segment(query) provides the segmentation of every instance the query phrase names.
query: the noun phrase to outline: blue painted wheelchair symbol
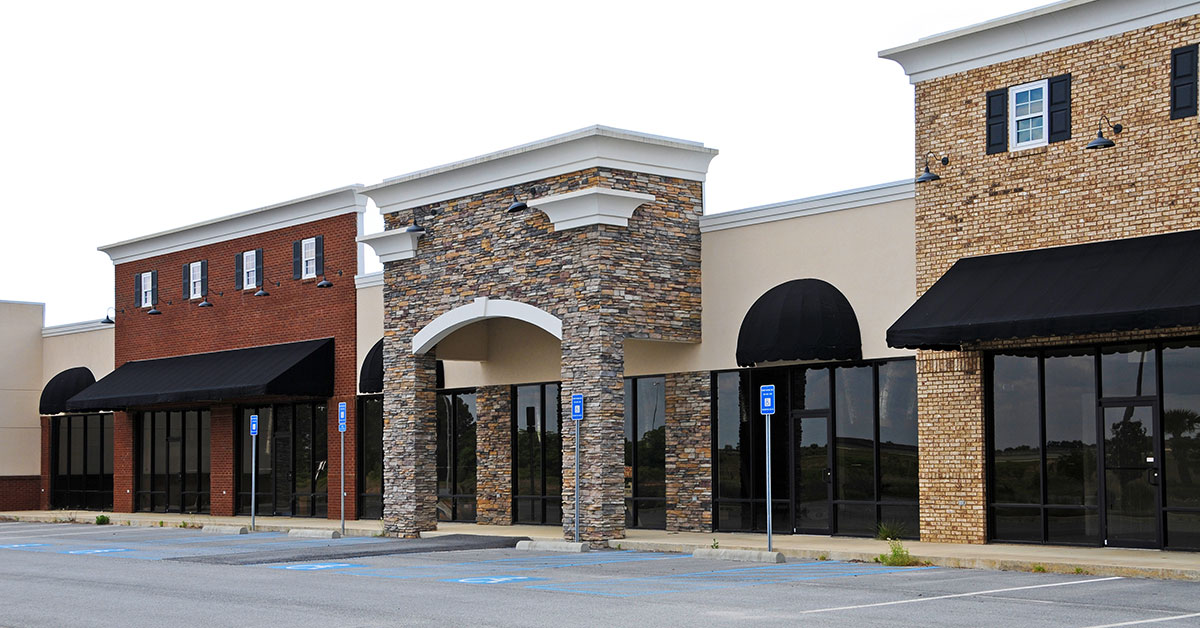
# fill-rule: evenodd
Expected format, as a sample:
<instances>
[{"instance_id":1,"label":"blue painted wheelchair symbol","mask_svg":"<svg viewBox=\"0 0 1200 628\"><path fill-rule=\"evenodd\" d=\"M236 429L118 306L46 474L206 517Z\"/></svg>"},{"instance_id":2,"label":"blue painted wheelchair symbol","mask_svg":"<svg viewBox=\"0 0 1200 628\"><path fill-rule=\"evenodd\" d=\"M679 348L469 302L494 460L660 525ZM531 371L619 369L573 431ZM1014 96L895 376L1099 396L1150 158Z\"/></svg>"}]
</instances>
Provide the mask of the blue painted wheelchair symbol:
<instances>
[{"instance_id":1,"label":"blue painted wheelchair symbol","mask_svg":"<svg viewBox=\"0 0 1200 628\"><path fill-rule=\"evenodd\" d=\"M62 553L77 555L89 555L113 553L130 551L132 550L121 548L103 548L99 549L69 550Z\"/></svg>"},{"instance_id":2,"label":"blue painted wheelchair symbol","mask_svg":"<svg viewBox=\"0 0 1200 628\"><path fill-rule=\"evenodd\" d=\"M472 584L496 584L545 580L545 578L532 577L526 576L502 575L494 576L482 576L442 580L448 582Z\"/></svg>"},{"instance_id":3,"label":"blue painted wheelchair symbol","mask_svg":"<svg viewBox=\"0 0 1200 628\"><path fill-rule=\"evenodd\" d=\"M23 544L0 545L0 549L22 549L38 547L43 547L48 544L42 543L25 543Z\"/></svg>"},{"instance_id":4,"label":"blue painted wheelchair symbol","mask_svg":"<svg viewBox=\"0 0 1200 628\"><path fill-rule=\"evenodd\" d=\"M362 567L365 565L344 563L318 563L316 564L304 564L294 565L274 566L271 568L290 570L312 571Z\"/></svg>"}]
</instances>

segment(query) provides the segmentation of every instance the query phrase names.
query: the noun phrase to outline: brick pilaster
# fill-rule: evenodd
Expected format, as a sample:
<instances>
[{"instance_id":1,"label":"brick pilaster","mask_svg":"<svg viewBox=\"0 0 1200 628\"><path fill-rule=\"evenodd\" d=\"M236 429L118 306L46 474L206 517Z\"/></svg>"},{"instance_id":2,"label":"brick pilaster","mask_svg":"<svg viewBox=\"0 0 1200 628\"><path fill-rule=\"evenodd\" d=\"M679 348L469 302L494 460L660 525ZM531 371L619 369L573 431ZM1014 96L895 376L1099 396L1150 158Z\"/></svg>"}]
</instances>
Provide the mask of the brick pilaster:
<instances>
[{"instance_id":1,"label":"brick pilaster","mask_svg":"<svg viewBox=\"0 0 1200 628\"><path fill-rule=\"evenodd\" d=\"M236 465L235 430L234 410L232 405L215 405L210 408L210 513L216 516L233 516L236 511L235 471Z\"/></svg>"},{"instance_id":2,"label":"brick pilaster","mask_svg":"<svg viewBox=\"0 0 1200 628\"><path fill-rule=\"evenodd\" d=\"M113 512L130 513L135 511L135 499L136 451L136 428L135 413L117 412L113 416Z\"/></svg>"}]
</instances>

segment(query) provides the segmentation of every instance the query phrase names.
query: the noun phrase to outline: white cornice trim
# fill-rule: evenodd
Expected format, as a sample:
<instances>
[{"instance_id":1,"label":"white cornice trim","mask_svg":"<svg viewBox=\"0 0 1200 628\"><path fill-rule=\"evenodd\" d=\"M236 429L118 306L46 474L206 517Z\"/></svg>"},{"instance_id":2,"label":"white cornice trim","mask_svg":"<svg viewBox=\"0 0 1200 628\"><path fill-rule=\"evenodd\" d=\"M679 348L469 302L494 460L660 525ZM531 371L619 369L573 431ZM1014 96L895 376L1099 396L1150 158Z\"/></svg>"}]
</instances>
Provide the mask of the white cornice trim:
<instances>
[{"instance_id":1,"label":"white cornice trim","mask_svg":"<svg viewBox=\"0 0 1200 628\"><path fill-rule=\"evenodd\" d=\"M553 315L534 306L515 301L490 299L486 297L478 297L470 304L453 309L437 317L413 336L413 354L422 355L433 349L440 341L459 329L476 322L491 318L510 318L523 321L538 327L562 340L562 321Z\"/></svg>"},{"instance_id":2,"label":"white cornice trim","mask_svg":"<svg viewBox=\"0 0 1200 628\"><path fill-rule=\"evenodd\" d=\"M272 205L100 247L97 249L109 255L115 265L257 234L349 213L364 214L367 198L360 193L363 186L356 184Z\"/></svg>"},{"instance_id":3,"label":"white cornice trim","mask_svg":"<svg viewBox=\"0 0 1200 628\"><path fill-rule=\"evenodd\" d=\"M654 195L606 188L592 187L568 193L530 200L528 206L542 211L550 218L556 232L599 224L626 227L634 211L643 204L655 201Z\"/></svg>"},{"instance_id":4,"label":"white cornice trim","mask_svg":"<svg viewBox=\"0 0 1200 628\"><path fill-rule=\"evenodd\" d=\"M102 323L100 318L96 320L79 322L53 326L44 327L42 330L42 337L49 337L114 329L114 325L110 323Z\"/></svg>"},{"instance_id":5,"label":"white cornice trim","mask_svg":"<svg viewBox=\"0 0 1200 628\"><path fill-rule=\"evenodd\" d=\"M397 229L359 236L356 241L372 247L382 263L409 259L415 256L419 238L424 235L425 231L415 232L410 232L403 229Z\"/></svg>"},{"instance_id":6,"label":"white cornice trim","mask_svg":"<svg viewBox=\"0 0 1200 628\"><path fill-rule=\"evenodd\" d=\"M1066 0L1057 3L921 39L916 42L881 51L878 56L898 62L910 78L911 84L1106 37L1200 13L1200 3L1195 0Z\"/></svg>"},{"instance_id":7,"label":"white cornice trim","mask_svg":"<svg viewBox=\"0 0 1200 628\"><path fill-rule=\"evenodd\" d=\"M700 143L629 131L597 125L504 150L388 179L379 184L364 188L363 193L374 199L381 213L385 214L596 167L611 168L704 182L710 160L719 152Z\"/></svg>"},{"instance_id":8,"label":"white cornice trim","mask_svg":"<svg viewBox=\"0 0 1200 628\"><path fill-rule=\"evenodd\" d=\"M363 289L367 288L380 287L384 285L384 273L381 271L371 273L356 275L354 279L355 283L357 289Z\"/></svg>"},{"instance_id":9,"label":"white cornice trim","mask_svg":"<svg viewBox=\"0 0 1200 628\"><path fill-rule=\"evenodd\" d=\"M817 196L703 216L700 220L701 233L755 225L848 209L914 198L914 181L904 180Z\"/></svg>"}]
</instances>

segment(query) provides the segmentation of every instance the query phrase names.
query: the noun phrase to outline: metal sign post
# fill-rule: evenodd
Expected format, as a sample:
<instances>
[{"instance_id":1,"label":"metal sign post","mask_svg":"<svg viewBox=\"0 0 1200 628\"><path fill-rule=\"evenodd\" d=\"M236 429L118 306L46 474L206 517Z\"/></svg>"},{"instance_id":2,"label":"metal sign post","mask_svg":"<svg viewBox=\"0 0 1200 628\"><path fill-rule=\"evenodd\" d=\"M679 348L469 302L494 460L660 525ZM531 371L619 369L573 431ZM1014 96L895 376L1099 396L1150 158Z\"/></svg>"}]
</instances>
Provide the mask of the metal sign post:
<instances>
[{"instance_id":1,"label":"metal sign post","mask_svg":"<svg viewBox=\"0 0 1200 628\"><path fill-rule=\"evenodd\" d=\"M252 438L252 466L251 507L251 530L255 531L256 497L256 489L257 467L256 461L257 447L258 421L258 415L251 415L250 420L250 434Z\"/></svg>"},{"instance_id":2,"label":"metal sign post","mask_svg":"<svg viewBox=\"0 0 1200 628\"><path fill-rule=\"evenodd\" d=\"M345 479L344 448L345 440L347 409L347 404L344 402L339 402L338 407L338 428L340 436L341 447L340 460L340 480L341 486L340 490L341 498L340 506L341 524L341 536L345 536Z\"/></svg>"},{"instance_id":3,"label":"metal sign post","mask_svg":"<svg viewBox=\"0 0 1200 628\"><path fill-rule=\"evenodd\" d=\"M575 450L574 471L574 539L576 543L580 542L579 521L580 489L579 480L580 458L580 425L583 418L584 398L582 394L572 394L572 420L575 426L575 433L574 446Z\"/></svg>"},{"instance_id":4,"label":"metal sign post","mask_svg":"<svg viewBox=\"0 0 1200 628\"><path fill-rule=\"evenodd\" d=\"M760 412L765 418L765 449L766 485L767 552L773 551L772 543L773 523L772 467L771 462L771 419L775 411L775 385L762 385L760 389Z\"/></svg>"}]
</instances>

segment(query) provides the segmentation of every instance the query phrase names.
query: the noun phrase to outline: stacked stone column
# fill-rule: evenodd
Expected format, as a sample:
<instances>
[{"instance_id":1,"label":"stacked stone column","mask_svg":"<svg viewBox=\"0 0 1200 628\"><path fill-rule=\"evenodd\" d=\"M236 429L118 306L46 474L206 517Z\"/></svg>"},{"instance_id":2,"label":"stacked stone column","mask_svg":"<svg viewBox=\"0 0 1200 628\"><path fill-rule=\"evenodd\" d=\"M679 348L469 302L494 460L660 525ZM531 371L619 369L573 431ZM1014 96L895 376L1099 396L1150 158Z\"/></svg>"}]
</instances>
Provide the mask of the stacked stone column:
<instances>
[{"instance_id":1,"label":"stacked stone column","mask_svg":"<svg viewBox=\"0 0 1200 628\"><path fill-rule=\"evenodd\" d=\"M477 388L476 445L476 517L478 523L489 525L512 525L512 463L511 416L511 390L509 386L488 386Z\"/></svg>"},{"instance_id":2,"label":"stacked stone column","mask_svg":"<svg viewBox=\"0 0 1200 628\"><path fill-rule=\"evenodd\" d=\"M386 533L405 538L417 538L421 532L436 529L437 514L436 455L436 359L432 356L411 354L411 337L385 332L384 345L385 388L384 393L384 451L385 455L384 508L384 524Z\"/></svg>"}]
</instances>

